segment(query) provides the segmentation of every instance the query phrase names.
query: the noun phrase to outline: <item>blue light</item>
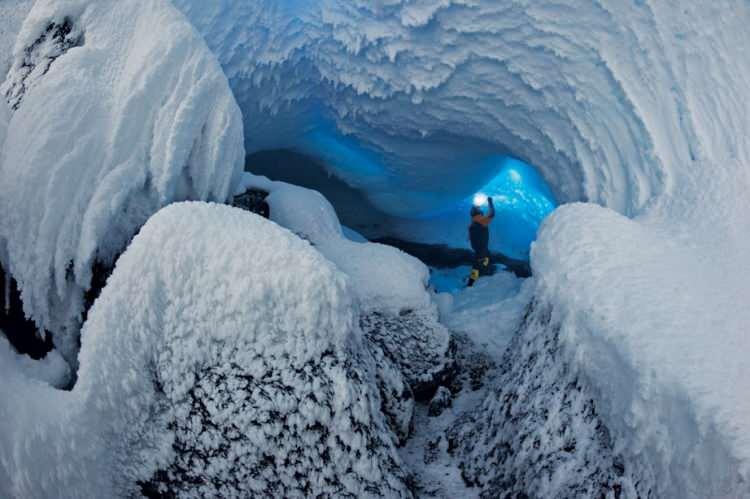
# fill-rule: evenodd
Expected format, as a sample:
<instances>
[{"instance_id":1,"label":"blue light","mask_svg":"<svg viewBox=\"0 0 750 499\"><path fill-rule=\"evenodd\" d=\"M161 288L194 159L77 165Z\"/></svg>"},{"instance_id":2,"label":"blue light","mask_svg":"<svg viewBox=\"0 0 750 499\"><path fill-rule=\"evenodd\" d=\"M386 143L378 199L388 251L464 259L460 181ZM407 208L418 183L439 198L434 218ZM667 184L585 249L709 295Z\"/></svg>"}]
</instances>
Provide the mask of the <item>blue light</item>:
<instances>
[{"instance_id":1,"label":"blue light","mask_svg":"<svg viewBox=\"0 0 750 499\"><path fill-rule=\"evenodd\" d=\"M531 243L535 240L538 229L543 219L557 207L554 196L542 176L531 166L519 160L511 158L502 158L499 173L480 189L482 193L492 197L496 210L495 220L491 226L491 248L515 259L528 260Z\"/></svg>"},{"instance_id":2,"label":"blue light","mask_svg":"<svg viewBox=\"0 0 750 499\"><path fill-rule=\"evenodd\" d=\"M484 206L488 201L488 196L482 193L478 193L474 195L473 201L473 205L479 207Z\"/></svg>"}]
</instances>

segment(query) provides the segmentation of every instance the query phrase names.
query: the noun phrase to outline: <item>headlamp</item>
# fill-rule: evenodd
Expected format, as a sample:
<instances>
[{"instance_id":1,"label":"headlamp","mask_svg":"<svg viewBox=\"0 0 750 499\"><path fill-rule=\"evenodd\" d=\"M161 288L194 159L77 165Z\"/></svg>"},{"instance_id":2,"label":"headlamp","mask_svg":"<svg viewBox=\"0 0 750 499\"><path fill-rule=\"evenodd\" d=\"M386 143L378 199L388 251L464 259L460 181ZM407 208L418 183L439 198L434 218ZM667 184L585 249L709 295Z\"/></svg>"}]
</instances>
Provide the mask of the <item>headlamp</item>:
<instances>
[{"instance_id":1,"label":"headlamp","mask_svg":"<svg viewBox=\"0 0 750 499\"><path fill-rule=\"evenodd\" d=\"M474 195L473 202L474 206L480 207L486 204L488 199L486 195L482 193L478 193Z\"/></svg>"}]
</instances>

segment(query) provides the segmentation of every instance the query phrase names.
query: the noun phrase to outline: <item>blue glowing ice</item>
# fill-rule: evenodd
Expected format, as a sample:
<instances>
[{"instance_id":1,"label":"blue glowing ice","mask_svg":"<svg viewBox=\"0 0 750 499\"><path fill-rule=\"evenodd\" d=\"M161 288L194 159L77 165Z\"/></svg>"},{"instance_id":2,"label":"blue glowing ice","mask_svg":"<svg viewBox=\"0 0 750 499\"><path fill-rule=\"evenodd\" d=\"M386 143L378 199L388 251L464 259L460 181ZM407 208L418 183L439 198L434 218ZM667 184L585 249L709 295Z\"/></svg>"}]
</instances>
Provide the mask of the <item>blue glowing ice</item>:
<instances>
[{"instance_id":1,"label":"blue glowing ice","mask_svg":"<svg viewBox=\"0 0 750 499\"><path fill-rule=\"evenodd\" d=\"M557 205L554 196L542 176L531 166L520 160L506 157L501 160L501 166L496 176L480 190L481 194L492 197L496 210L495 220L491 227L491 246L514 259L528 260L530 245L535 239L539 226L544 218L555 209ZM473 197L468 202L473 202Z\"/></svg>"}]
</instances>

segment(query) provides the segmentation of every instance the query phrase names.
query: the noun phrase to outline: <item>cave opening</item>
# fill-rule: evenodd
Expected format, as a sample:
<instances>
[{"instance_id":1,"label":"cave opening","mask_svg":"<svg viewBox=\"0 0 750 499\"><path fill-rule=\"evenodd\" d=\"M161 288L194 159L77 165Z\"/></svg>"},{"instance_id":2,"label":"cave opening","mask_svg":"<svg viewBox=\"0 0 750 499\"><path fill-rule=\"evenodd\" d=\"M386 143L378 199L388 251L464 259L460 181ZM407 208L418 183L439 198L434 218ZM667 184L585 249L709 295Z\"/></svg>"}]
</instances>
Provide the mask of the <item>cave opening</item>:
<instances>
[{"instance_id":1,"label":"cave opening","mask_svg":"<svg viewBox=\"0 0 750 499\"><path fill-rule=\"evenodd\" d=\"M472 189L459 188L448 197L444 192L434 194L441 203L430 203L430 209L416 210L413 216L405 215L397 211L387 212L382 203L373 202L367 190L355 187L339 176L338 170L327 164L326 157L319 157L293 149L263 149L246 157L246 170L254 174L316 190L325 196L335 209L347 236L356 240L362 238L395 246L420 259L433 270L436 278L435 287L440 291L449 290L460 285L472 262L473 256L467 236L470 209L477 196L493 198L497 215L491 227L490 248L494 262L522 277L530 276L529 252L542 220L559 205L552 191L540 173L531 165L517 158L503 154L488 156L472 165L474 169L482 172ZM412 196L423 199L429 198L429 192L412 192L407 188L400 190L395 188L387 195L400 203L397 199ZM487 204L485 200L482 209L487 212Z\"/></svg>"}]
</instances>

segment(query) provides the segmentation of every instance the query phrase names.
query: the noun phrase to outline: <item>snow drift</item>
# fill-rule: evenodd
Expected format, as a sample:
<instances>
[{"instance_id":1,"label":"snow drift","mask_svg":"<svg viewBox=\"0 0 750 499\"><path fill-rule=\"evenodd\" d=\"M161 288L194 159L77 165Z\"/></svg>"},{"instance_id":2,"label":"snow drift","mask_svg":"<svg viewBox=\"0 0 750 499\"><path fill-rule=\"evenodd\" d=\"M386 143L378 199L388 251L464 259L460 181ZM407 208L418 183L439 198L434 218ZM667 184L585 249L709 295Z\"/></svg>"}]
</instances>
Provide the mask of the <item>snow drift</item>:
<instances>
[{"instance_id":1,"label":"snow drift","mask_svg":"<svg viewBox=\"0 0 750 499\"><path fill-rule=\"evenodd\" d=\"M359 321L373 355L382 355L398 368L417 398L430 397L437 387L453 370L454 358L449 331L438 322L438 311L427 289L428 269L419 260L393 247L366 241L353 241L346 237L333 207L319 192L245 173L234 194L240 195L250 188L268 193L266 200L270 208L270 219L308 241L350 279L352 291L361 314ZM406 423L403 434L407 436L409 419Z\"/></svg>"},{"instance_id":2,"label":"snow drift","mask_svg":"<svg viewBox=\"0 0 750 499\"><path fill-rule=\"evenodd\" d=\"M12 66L1 91L13 110L0 162L0 263L18 281L26 313L35 320L40 329L54 332L54 342L69 362L75 362L84 291L89 288L95 260L109 266L148 217L164 204L183 199L226 200L244 160L242 119L223 72L194 30L172 6L163 1L95 1L57 2L37 1L26 20L17 41Z\"/></svg>"},{"instance_id":3,"label":"snow drift","mask_svg":"<svg viewBox=\"0 0 750 499\"><path fill-rule=\"evenodd\" d=\"M200 203L181 203L165 208L149 220L120 259L103 292L91 310L83 330L78 383L70 394L28 380L11 366L0 364L4 381L0 389L2 401L0 471L1 494L13 497L126 497L142 489L187 497L308 496L410 496L393 436L383 416L374 365L356 321L357 309L350 297L347 278L304 241L276 225L237 209Z\"/></svg>"},{"instance_id":4,"label":"snow drift","mask_svg":"<svg viewBox=\"0 0 750 499\"><path fill-rule=\"evenodd\" d=\"M266 199L270 207L270 219L309 241L324 255L352 279L352 291L356 294L359 306L365 311L379 311L394 314L407 310L431 308L431 300L427 291L428 271L426 266L415 258L395 248L377 243L351 241L345 237L337 215L330 203L317 191L245 173L236 187L235 194L241 194L250 188L261 189L270 194Z\"/></svg>"}]
</instances>

